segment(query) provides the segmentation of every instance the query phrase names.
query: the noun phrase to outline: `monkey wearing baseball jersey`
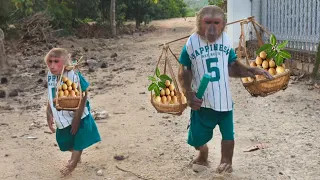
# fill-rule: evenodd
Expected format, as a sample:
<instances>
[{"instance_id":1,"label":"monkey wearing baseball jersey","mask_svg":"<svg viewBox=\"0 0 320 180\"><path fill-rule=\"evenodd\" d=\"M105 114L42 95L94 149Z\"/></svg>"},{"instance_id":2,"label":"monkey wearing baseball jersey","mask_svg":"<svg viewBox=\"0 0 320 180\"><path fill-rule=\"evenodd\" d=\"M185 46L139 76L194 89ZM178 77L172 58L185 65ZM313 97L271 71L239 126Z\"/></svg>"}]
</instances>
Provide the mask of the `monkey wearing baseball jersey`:
<instances>
[{"instance_id":1,"label":"monkey wearing baseball jersey","mask_svg":"<svg viewBox=\"0 0 320 180\"><path fill-rule=\"evenodd\" d=\"M222 136L221 147L221 157L220 164L217 169L217 173L227 172L232 173L232 162L234 147L233 103L229 83L229 77L250 77L255 78L255 75L263 75L270 80L273 77L266 71L262 69L246 66L237 60L235 52L230 43L227 35L224 31L226 24L226 19L223 11L220 7L210 5L202 8L196 15L196 30L188 39L181 52L179 60L180 64L178 76L179 76L179 81L187 98L188 105L191 109L190 121L188 133L188 144L194 147L200 152L197 157L193 162L193 170L198 171L203 166L208 166L208 148L207 144L212 138L213 134L213 130L218 124ZM200 82L204 74L209 74L211 77L210 81L202 99L198 99L195 95L200 84Z\"/></svg>"}]
</instances>

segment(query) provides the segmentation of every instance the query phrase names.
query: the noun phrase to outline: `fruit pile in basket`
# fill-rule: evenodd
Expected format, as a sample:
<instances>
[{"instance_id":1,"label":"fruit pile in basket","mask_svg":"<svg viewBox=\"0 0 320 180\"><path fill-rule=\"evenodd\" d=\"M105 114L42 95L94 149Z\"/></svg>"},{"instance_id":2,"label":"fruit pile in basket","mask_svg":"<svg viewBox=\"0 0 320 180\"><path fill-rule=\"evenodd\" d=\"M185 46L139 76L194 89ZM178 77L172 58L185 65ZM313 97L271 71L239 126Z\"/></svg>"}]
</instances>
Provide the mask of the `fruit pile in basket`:
<instances>
[{"instance_id":1,"label":"fruit pile in basket","mask_svg":"<svg viewBox=\"0 0 320 180\"><path fill-rule=\"evenodd\" d=\"M172 82L172 80L168 75L164 74L160 74L160 72L158 68L157 67L155 76L150 76L147 78L151 81L152 81L148 88L149 91L154 92L153 96L152 94L153 101L159 104L168 105L176 105L180 104L179 99L178 100L179 96L181 99L182 104L186 104L186 98L183 94L179 95L179 94L176 88Z\"/></svg>"},{"instance_id":2,"label":"fruit pile in basket","mask_svg":"<svg viewBox=\"0 0 320 180\"><path fill-rule=\"evenodd\" d=\"M270 35L270 44L265 44L258 49L256 53L257 53L257 57L256 57L255 61L250 62L250 67L255 67L262 68L269 72L272 76L277 76L282 74L286 72L285 65L283 62L284 59L287 59L292 58L291 57L290 53L285 50L283 50L287 44L288 42L289 41L285 41L280 44L276 44L276 39L274 35ZM253 78L249 77L245 77L241 79L243 83L246 83L253 82L254 80ZM266 79L263 75L256 75L256 81L258 81Z\"/></svg>"},{"instance_id":3,"label":"fruit pile in basket","mask_svg":"<svg viewBox=\"0 0 320 180\"><path fill-rule=\"evenodd\" d=\"M61 97L75 97L80 96L80 92L76 83L73 82L66 77L62 77L63 84L61 84L58 88L58 95L59 99Z\"/></svg>"}]
</instances>

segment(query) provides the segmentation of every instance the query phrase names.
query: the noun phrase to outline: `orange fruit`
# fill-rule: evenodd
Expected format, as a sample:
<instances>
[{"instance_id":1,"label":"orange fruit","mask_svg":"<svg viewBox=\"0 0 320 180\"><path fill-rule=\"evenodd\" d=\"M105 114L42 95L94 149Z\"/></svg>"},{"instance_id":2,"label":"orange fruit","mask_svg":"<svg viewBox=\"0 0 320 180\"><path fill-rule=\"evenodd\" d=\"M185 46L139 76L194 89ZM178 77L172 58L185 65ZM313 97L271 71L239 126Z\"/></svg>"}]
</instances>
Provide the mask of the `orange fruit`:
<instances>
[{"instance_id":1,"label":"orange fruit","mask_svg":"<svg viewBox=\"0 0 320 180\"><path fill-rule=\"evenodd\" d=\"M251 67L256 67L257 66L256 62L252 61L250 64Z\"/></svg>"},{"instance_id":2,"label":"orange fruit","mask_svg":"<svg viewBox=\"0 0 320 180\"><path fill-rule=\"evenodd\" d=\"M58 97L63 97L64 95L64 93L61 89L58 93Z\"/></svg>"},{"instance_id":3,"label":"orange fruit","mask_svg":"<svg viewBox=\"0 0 320 180\"><path fill-rule=\"evenodd\" d=\"M69 91L68 90L64 90L64 96L68 96L69 95Z\"/></svg>"},{"instance_id":4,"label":"orange fruit","mask_svg":"<svg viewBox=\"0 0 320 180\"><path fill-rule=\"evenodd\" d=\"M276 75L276 73L277 73L275 68L269 68L268 72L272 75L274 75L272 76Z\"/></svg>"},{"instance_id":5,"label":"orange fruit","mask_svg":"<svg viewBox=\"0 0 320 180\"><path fill-rule=\"evenodd\" d=\"M77 84L76 83L72 83L72 89L75 90L77 89Z\"/></svg>"},{"instance_id":6,"label":"orange fruit","mask_svg":"<svg viewBox=\"0 0 320 180\"><path fill-rule=\"evenodd\" d=\"M66 86L71 86L72 85L72 81L71 80L67 80L66 84L68 85Z\"/></svg>"},{"instance_id":7,"label":"orange fruit","mask_svg":"<svg viewBox=\"0 0 320 180\"><path fill-rule=\"evenodd\" d=\"M170 95L171 92L170 92L169 88L166 88L165 93L167 96Z\"/></svg>"},{"instance_id":8,"label":"orange fruit","mask_svg":"<svg viewBox=\"0 0 320 180\"><path fill-rule=\"evenodd\" d=\"M270 68L274 68L276 66L275 61L271 60L269 62L269 66Z\"/></svg>"},{"instance_id":9,"label":"orange fruit","mask_svg":"<svg viewBox=\"0 0 320 180\"><path fill-rule=\"evenodd\" d=\"M67 82L68 78L64 76L63 75L62 80L64 83Z\"/></svg>"},{"instance_id":10,"label":"orange fruit","mask_svg":"<svg viewBox=\"0 0 320 180\"><path fill-rule=\"evenodd\" d=\"M263 60L258 56L257 58L256 56L256 61L254 62L258 65L261 65Z\"/></svg>"},{"instance_id":11,"label":"orange fruit","mask_svg":"<svg viewBox=\"0 0 320 180\"><path fill-rule=\"evenodd\" d=\"M72 86L68 86L68 91L71 91L72 90Z\"/></svg>"},{"instance_id":12,"label":"orange fruit","mask_svg":"<svg viewBox=\"0 0 320 180\"><path fill-rule=\"evenodd\" d=\"M175 92L173 91L171 91L170 95L173 96L175 95Z\"/></svg>"},{"instance_id":13,"label":"orange fruit","mask_svg":"<svg viewBox=\"0 0 320 180\"><path fill-rule=\"evenodd\" d=\"M69 94L70 97L76 97L75 91L71 90Z\"/></svg>"},{"instance_id":14,"label":"orange fruit","mask_svg":"<svg viewBox=\"0 0 320 180\"><path fill-rule=\"evenodd\" d=\"M265 59L262 63L262 67L265 69L267 69L269 66L268 60L267 62Z\"/></svg>"},{"instance_id":15,"label":"orange fruit","mask_svg":"<svg viewBox=\"0 0 320 180\"><path fill-rule=\"evenodd\" d=\"M175 89L174 85L172 84L169 85L169 90L172 91Z\"/></svg>"},{"instance_id":16,"label":"orange fruit","mask_svg":"<svg viewBox=\"0 0 320 180\"><path fill-rule=\"evenodd\" d=\"M165 95L165 90L163 88L160 92L160 95L163 96Z\"/></svg>"},{"instance_id":17,"label":"orange fruit","mask_svg":"<svg viewBox=\"0 0 320 180\"><path fill-rule=\"evenodd\" d=\"M277 66L276 70L277 74L280 74L284 72L285 71L284 67L280 66Z\"/></svg>"},{"instance_id":18,"label":"orange fruit","mask_svg":"<svg viewBox=\"0 0 320 180\"><path fill-rule=\"evenodd\" d=\"M156 102L159 103L161 102L161 97L160 96L156 96L155 99Z\"/></svg>"},{"instance_id":19,"label":"orange fruit","mask_svg":"<svg viewBox=\"0 0 320 180\"><path fill-rule=\"evenodd\" d=\"M67 90L68 88L69 87L65 84L62 84L62 90Z\"/></svg>"},{"instance_id":20,"label":"orange fruit","mask_svg":"<svg viewBox=\"0 0 320 180\"><path fill-rule=\"evenodd\" d=\"M262 59L266 59L267 55L266 52L262 51L262 53L261 51L259 55Z\"/></svg>"},{"instance_id":21,"label":"orange fruit","mask_svg":"<svg viewBox=\"0 0 320 180\"><path fill-rule=\"evenodd\" d=\"M170 102L172 98L171 97L169 94L167 97L167 102Z\"/></svg>"},{"instance_id":22,"label":"orange fruit","mask_svg":"<svg viewBox=\"0 0 320 180\"><path fill-rule=\"evenodd\" d=\"M161 100L163 104L166 104L167 102L167 98L168 97L165 96L161 97Z\"/></svg>"},{"instance_id":23,"label":"orange fruit","mask_svg":"<svg viewBox=\"0 0 320 180\"><path fill-rule=\"evenodd\" d=\"M171 83L169 82L171 81L167 80L165 82L166 87L169 87Z\"/></svg>"}]
</instances>

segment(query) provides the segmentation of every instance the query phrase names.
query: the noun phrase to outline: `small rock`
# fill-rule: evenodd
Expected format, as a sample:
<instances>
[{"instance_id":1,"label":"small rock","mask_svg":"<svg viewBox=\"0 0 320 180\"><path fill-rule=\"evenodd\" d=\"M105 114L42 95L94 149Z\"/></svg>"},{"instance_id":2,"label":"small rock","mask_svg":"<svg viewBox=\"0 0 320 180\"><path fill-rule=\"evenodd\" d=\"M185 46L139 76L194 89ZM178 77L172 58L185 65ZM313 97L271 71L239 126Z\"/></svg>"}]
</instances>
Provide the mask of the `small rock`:
<instances>
[{"instance_id":1,"label":"small rock","mask_svg":"<svg viewBox=\"0 0 320 180\"><path fill-rule=\"evenodd\" d=\"M57 146L56 142L55 144L54 142L54 146Z\"/></svg>"},{"instance_id":2,"label":"small rock","mask_svg":"<svg viewBox=\"0 0 320 180\"><path fill-rule=\"evenodd\" d=\"M1 78L1 84L6 84L8 81L6 77L2 77L4 78Z\"/></svg>"},{"instance_id":3,"label":"small rock","mask_svg":"<svg viewBox=\"0 0 320 180\"><path fill-rule=\"evenodd\" d=\"M9 126L9 124L7 123L0 123L0 126Z\"/></svg>"},{"instance_id":4,"label":"small rock","mask_svg":"<svg viewBox=\"0 0 320 180\"><path fill-rule=\"evenodd\" d=\"M281 172L279 172L280 175L285 175Z\"/></svg>"},{"instance_id":5,"label":"small rock","mask_svg":"<svg viewBox=\"0 0 320 180\"><path fill-rule=\"evenodd\" d=\"M138 94L146 94L146 92L141 92Z\"/></svg>"},{"instance_id":6,"label":"small rock","mask_svg":"<svg viewBox=\"0 0 320 180\"><path fill-rule=\"evenodd\" d=\"M43 84L43 80L41 78L37 80L37 83L41 84L42 82Z\"/></svg>"},{"instance_id":7,"label":"small rock","mask_svg":"<svg viewBox=\"0 0 320 180\"><path fill-rule=\"evenodd\" d=\"M147 108L144 107L140 107L140 110L145 110Z\"/></svg>"},{"instance_id":8,"label":"small rock","mask_svg":"<svg viewBox=\"0 0 320 180\"><path fill-rule=\"evenodd\" d=\"M118 56L117 53L114 53L109 57L114 58Z\"/></svg>"},{"instance_id":9,"label":"small rock","mask_svg":"<svg viewBox=\"0 0 320 180\"><path fill-rule=\"evenodd\" d=\"M37 139L37 137L28 136L27 139Z\"/></svg>"},{"instance_id":10,"label":"small rock","mask_svg":"<svg viewBox=\"0 0 320 180\"><path fill-rule=\"evenodd\" d=\"M296 156L295 155L291 155L291 158L295 158Z\"/></svg>"},{"instance_id":11,"label":"small rock","mask_svg":"<svg viewBox=\"0 0 320 180\"><path fill-rule=\"evenodd\" d=\"M164 153L160 153L159 156L165 155L164 154Z\"/></svg>"},{"instance_id":12,"label":"small rock","mask_svg":"<svg viewBox=\"0 0 320 180\"><path fill-rule=\"evenodd\" d=\"M97 176L103 176L103 169L102 171L101 169L97 171Z\"/></svg>"},{"instance_id":13,"label":"small rock","mask_svg":"<svg viewBox=\"0 0 320 180\"><path fill-rule=\"evenodd\" d=\"M127 159L122 155L115 155L114 158L115 159L119 161L121 161L125 159Z\"/></svg>"},{"instance_id":14,"label":"small rock","mask_svg":"<svg viewBox=\"0 0 320 180\"><path fill-rule=\"evenodd\" d=\"M90 67L89 70L89 72L94 72L95 71L94 68Z\"/></svg>"},{"instance_id":15,"label":"small rock","mask_svg":"<svg viewBox=\"0 0 320 180\"><path fill-rule=\"evenodd\" d=\"M45 75L46 70L45 72L45 70L41 70L40 72L39 70L39 75Z\"/></svg>"},{"instance_id":16,"label":"small rock","mask_svg":"<svg viewBox=\"0 0 320 180\"><path fill-rule=\"evenodd\" d=\"M95 120L100 120L109 118L109 114L105 111L103 111L94 113L93 114Z\"/></svg>"},{"instance_id":17,"label":"small rock","mask_svg":"<svg viewBox=\"0 0 320 180\"><path fill-rule=\"evenodd\" d=\"M18 90L14 89L16 90L12 90L9 94L9 97L13 97L18 96Z\"/></svg>"},{"instance_id":18,"label":"small rock","mask_svg":"<svg viewBox=\"0 0 320 180\"><path fill-rule=\"evenodd\" d=\"M161 118L165 119L169 119L169 116L164 116Z\"/></svg>"},{"instance_id":19,"label":"small rock","mask_svg":"<svg viewBox=\"0 0 320 180\"><path fill-rule=\"evenodd\" d=\"M5 98L6 96L6 92L4 90L0 90L0 98Z\"/></svg>"},{"instance_id":20,"label":"small rock","mask_svg":"<svg viewBox=\"0 0 320 180\"><path fill-rule=\"evenodd\" d=\"M18 138L16 137L18 136L15 135L11 136L11 138Z\"/></svg>"},{"instance_id":21,"label":"small rock","mask_svg":"<svg viewBox=\"0 0 320 180\"><path fill-rule=\"evenodd\" d=\"M3 155L6 157L7 157L10 155L8 154Z\"/></svg>"},{"instance_id":22,"label":"small rock","mask_svg":"<svg viewBox=\"0 0 320 180\"><path fill-rule=\"evenodd\" d=\"M48 88L48 85L46 81L43 85L44 88Z\"/></svg>"},{"instance_id":23,"label":"small rock","mask_svg":"<svg viewBox=\"0 0 320 180\"><path fill-rule=\"evenodd\" d=\"M107 64L106 63L102 63L100 67L103 68L107 68Z\"/></svg>"}]
</instances>

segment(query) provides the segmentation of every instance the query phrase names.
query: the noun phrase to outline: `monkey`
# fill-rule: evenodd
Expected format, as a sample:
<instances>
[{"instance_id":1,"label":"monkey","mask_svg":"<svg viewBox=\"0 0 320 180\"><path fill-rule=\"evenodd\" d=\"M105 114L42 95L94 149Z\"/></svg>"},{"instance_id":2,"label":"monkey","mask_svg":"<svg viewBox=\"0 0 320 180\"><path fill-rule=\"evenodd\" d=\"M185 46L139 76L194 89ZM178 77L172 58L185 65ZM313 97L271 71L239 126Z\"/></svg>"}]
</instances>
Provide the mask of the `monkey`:
<instances>
[{"instance_id":1,"label":"monkey","mask_svg":"<svg viewBox=\"0 0 320 180\"><path fill-rule=\"evenodd\" d=\"M207 144L212 139L213 131L218 124L222 136L221 145L221 158L220 163L216 170L219 173L225 172L230 173L233 171L232 166L232 162L235 142L234 137L233 110L234 106L229 85L229 78L251 77L255 79L255 75L263 75L268 79L272 79L272 76L266 71L260 68L247 66L243 64L238 60L234 50L231 45L228 35L224 32L226 25L226 17L222 9L213 5L209 5L200 9L196 16L196 25L194 31L183 47L180 54L179 61L178 80L187 99L187 103L191 110L188 128L188 134L187 143L195 148L199 153L197 157L193 160L192 166L194 171L198 171L199 166L208 167L208 154L209 150ZM198 99L196 96L196 92L200 84L200 81L205 73L211 76L208 86L202 98Z\"/></svg>"}]
</instances>

